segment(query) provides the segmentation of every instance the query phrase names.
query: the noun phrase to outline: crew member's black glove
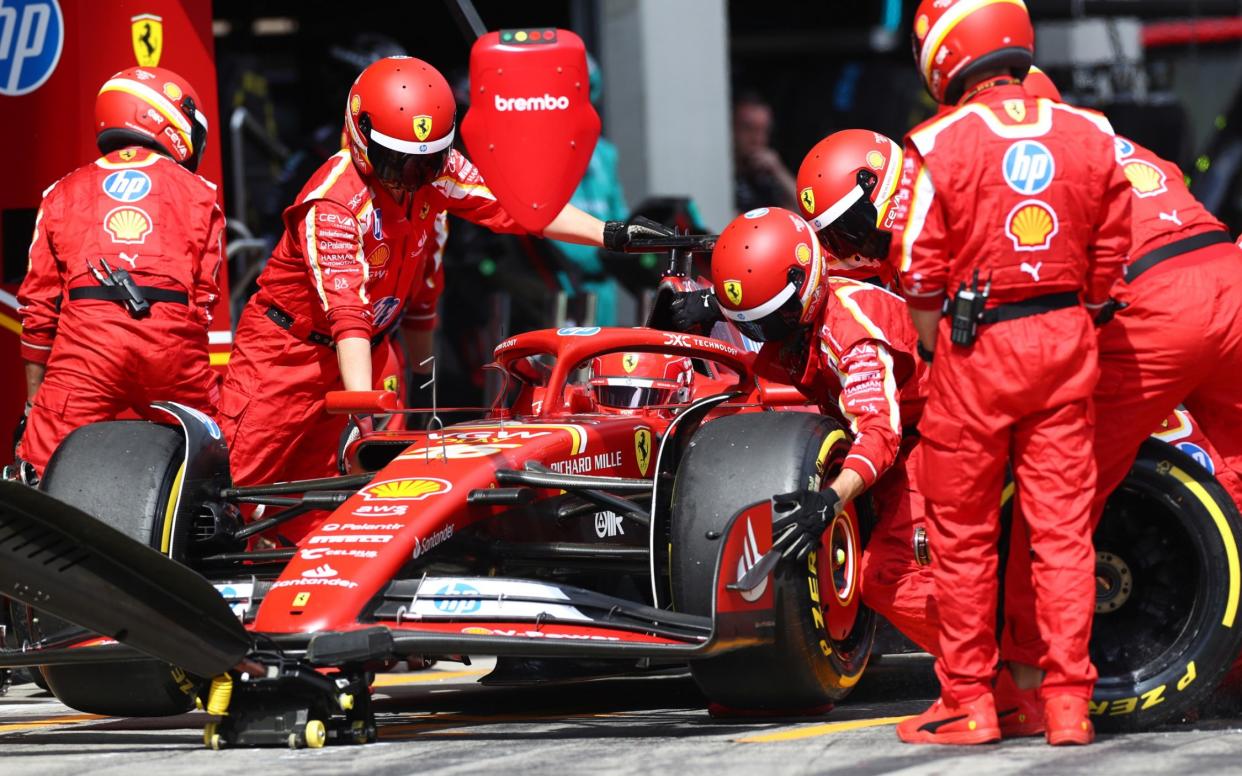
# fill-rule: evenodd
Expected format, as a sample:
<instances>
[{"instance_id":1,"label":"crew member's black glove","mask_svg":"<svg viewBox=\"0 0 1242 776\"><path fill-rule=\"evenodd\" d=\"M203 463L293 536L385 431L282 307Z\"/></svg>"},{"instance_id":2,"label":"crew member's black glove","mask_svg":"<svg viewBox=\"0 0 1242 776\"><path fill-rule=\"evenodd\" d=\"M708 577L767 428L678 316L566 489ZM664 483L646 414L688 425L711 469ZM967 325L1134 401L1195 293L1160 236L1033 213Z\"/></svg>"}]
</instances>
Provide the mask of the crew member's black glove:
<instances>
[{"instance_id":1,"label":"crew member's black glove","mask_svg":"<svg viewBox=\"0 0 1242 776\"><path fill-rule=\"evenodd\" d=\"M614 221L605 222L603 240L605 249L612 251L624 251L633 239L638 239L673 236L676 232L669 227L647 218L637 215L628 222Z\"/></svg>"},{"instance_id":2,"label":"crew member's black glove","mask_svg":"<svg viewBox=\"0 0 1242 776\"><path fill-rule=\"evenodd\" d=\"M351 416L339 438L337 459L338 465L338 472L343 475L349 473L346 453L350 445L364 434L371 433L374 429L374 418L370 415Z\"/></svg>"},{"instance_id":3,"label":"crew member's black glove","mask_svg":"<svg viewBox=\"0 0 1242 776\"><path fill-rule=\"evenodd\" d=\"M1117 312L1129 306L1128 303L1119 301L1110 297L1099 310L1094 313L1094 322L1097 327L1105 325L1112 320Z\"/></svg>"},{"instance_id":4,"label":"crew member's black glove","mask_svg":"<svg viewBox=\"0 0 1242 776\"><path fill-rule=\"evenodd\" d=\"M772 500L773 522L773 550L779 551L784 559L792 558L802 560L812 550L819 545L822 535L842 507L839 496L831 488L823 491L803 490L774 496Z\"/></svg>"},{"instance_id":5,"label":"crew member's black glove","mask_svg":"<svg viewBox=\"0 0 1242 776\"><path fill-rule=\"evenodd\" d=\"M704 289L676 293L669 307L672 327L675 331L699 334L706 334L715 322L721 320L721 315L712 289Z\"/></svg>"},{"instance_id":6,"label":"crew member's black glove","mask_svg":"<svg viewBox=\"0 0 1242 776\"><path fill-rule=\"evenodd\" d=\"M15 453L24 435L26 428L29 415L32 409L32 402L26 401L24 411L15 428L13 435L13 448Z\"/></svg>"}]
</instances>

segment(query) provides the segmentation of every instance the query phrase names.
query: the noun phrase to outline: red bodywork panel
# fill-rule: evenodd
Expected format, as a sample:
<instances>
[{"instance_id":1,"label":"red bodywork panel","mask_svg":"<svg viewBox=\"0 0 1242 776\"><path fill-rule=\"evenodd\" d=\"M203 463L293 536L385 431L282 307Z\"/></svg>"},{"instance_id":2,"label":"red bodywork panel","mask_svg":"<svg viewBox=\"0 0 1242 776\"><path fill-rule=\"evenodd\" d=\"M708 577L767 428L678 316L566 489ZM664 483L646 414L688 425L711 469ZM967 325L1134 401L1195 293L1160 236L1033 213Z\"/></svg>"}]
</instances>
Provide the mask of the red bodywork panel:
<instances>
[{"instance_id":1,"label":"red bodywork panel","mask_svg":"<svg viewBox=\"0 0 1242 776\"><path fill-rule=\"evenodd\" d=\"M513 218L530 232L540 234L568 202L586 170L600 132L600 120L589 100L589 80L584 45L577 35L566 30L540 28L486 33L475 42L471 54L470 73L471 105L462 123L462 133L471 157L491 189Z\"/></svg>"}]
</instances>

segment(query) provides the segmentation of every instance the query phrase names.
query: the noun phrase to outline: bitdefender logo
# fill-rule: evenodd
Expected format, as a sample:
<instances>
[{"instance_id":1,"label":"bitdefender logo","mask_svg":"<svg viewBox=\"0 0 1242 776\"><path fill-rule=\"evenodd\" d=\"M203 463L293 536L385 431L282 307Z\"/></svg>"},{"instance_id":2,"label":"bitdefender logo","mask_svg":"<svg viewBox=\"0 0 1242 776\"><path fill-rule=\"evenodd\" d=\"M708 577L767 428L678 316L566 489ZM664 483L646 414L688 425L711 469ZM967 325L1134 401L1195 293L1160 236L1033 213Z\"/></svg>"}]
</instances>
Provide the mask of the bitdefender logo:
<instances>
[{"instance_id":1,"label":"bitdefender logo","mask_svg":"<svg viewBox=\"0 0 1242 776\"><path fill-rule=\"evenodd\" d=\"M569 106L569 99L564 96L553 96L545 92L542 97L538 96L521 98L508 98L498 95L494 95L494 105L496 110L500 112L509 111L538 111L567 110Z\"/></svg>"}]
</instances>

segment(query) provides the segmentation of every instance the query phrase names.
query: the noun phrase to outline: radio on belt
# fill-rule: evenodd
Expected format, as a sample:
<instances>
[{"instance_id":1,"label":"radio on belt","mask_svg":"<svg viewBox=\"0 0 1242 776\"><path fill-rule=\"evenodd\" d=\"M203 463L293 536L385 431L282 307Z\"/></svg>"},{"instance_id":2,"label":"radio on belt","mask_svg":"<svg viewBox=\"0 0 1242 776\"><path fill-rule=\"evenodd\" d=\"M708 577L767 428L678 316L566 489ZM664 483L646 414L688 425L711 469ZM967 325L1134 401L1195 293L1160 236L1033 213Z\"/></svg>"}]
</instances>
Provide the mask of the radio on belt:
<instances>
[{"instance_id":1,"label":"radio on belt","mask_svg":"<svg viewBox=\"0 0 1242 776\"><path fill-rule=\"evenodd\" d=\"M967 347L973 345L977 338L978 326L983 314L990 291L991 282L990 277L982 291L979 287L979 271L975 268L970 287L963 281L950 303L951 325L951 340L953 344Z\"/></svg>"},{"instance_id":2,"label":"radio on belt","mask_svg":"<svg viewBox=\"0 0 1242 776\"><path fill-rule=\"evenodd\" d=\"M146 299L127 271L123 269L113 269L102 256L99 261L102 270L96 267L88 260L87 265L92 275L101 286L120 289L123 295L121 300L131 315L136 318L140 318L150 313L150 304Z\"/></svg>"}]
</instances>

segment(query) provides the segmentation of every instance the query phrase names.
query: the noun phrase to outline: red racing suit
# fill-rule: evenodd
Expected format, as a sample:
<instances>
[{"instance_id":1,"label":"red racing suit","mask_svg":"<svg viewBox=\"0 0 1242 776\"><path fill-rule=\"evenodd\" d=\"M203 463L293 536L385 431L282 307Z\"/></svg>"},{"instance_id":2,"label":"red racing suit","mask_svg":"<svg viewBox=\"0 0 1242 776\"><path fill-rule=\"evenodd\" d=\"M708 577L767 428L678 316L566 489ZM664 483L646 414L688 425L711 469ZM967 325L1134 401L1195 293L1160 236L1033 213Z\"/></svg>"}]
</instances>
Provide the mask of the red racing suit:
<instances>
[{"instance_id":1,"label":"red racing suit","mask_svg":"<svg viewBox=\"0 0 1242 776\"><path fill-rule=\"evenodd\" d=\"M362 336L380 348L384 335L400 321L413 329L432 329L443 276L441 257L447 233L447 212L500 232L522 232L487 188L475 167L461 154L451 151L441 176L399 204L380 187L371 188L356 171L348 151L340 151L317 170L283 216L286 230L259 279L260 288L241 315L220 401L221 424L228 439L233 480L240 485L332 475L340 436L347 419L325 413L325 393L343 387L333 343L339 339ZM381 359L373 353L373 363L381 380Z\"/></svg>"},{"instance_id":2,"label":"red racing suit","mask_svg":"<svg viewBox=\"0 0 1242 776\"><path fill-rule=\"evenodd\" d=\"M35 397L18 454L41 473L53 451L70 431L88 423L114 419L128 409L149 420L167 421L169 416L150 408L151 401L177 401L206 413L214 413L218 390L207 352L211 309L219 295L218 279L224 218L216 202L216 186L155 151L135 147L118 150L72 172L46 190L37 215L27 274L18 293L22 321L21 354L25 361L46 365L46 375ZM88 262L101 269L101 261L128 272L136 285L178 298L168 301L151 301L149 314L135 319L120 301L80 297L103 289L88 269Z\"/></svg>"},{"instance_id":3,"label":"red racing suit","mask_svg":"<svg viewBox=\"0 0 1242 776\"><path fill-rule=\"evenodd\" d=\"M937 669L944 700L955 707L990 692L998 657L995 631L999 513L1006 463L1012 459L1018 499L1030 530L1035 608L1010 614L1036 623L1048 647L1038 664L1046 671L1043 694L1090 696L1096 674L1087 652L1094 600L1094 556L1091 545L1090 505L1097 478L1092 450L1092 393L1098 376L1095 329L1078 295L1090 306L1104 304L1130 245L1130 186L1114 159L1112 129L1101 115L1029 97L1018 83L988 87L953 111L917 127L906 137L905 166L893 239L908 303L916 309L940 311L946 297L977 272L992 285L987 319L971 347L951 343L949 319L942 319L922 422L920 486L930 505L928 519L940 629Z\"/></svg>"},{"instance_id":4,"label":"red racing suit","mask_svg":"<svg viewBox=\"0 0 1242 776\"><path fill-rule=\"evenodd\" d=\"M1095 523L1100 519L1106 499L1125 477L1143 440L1182 402L1187 407L1227 465L1215 474L1237 502L1242 505L1242 399L1237 388L1242 382L1242 250L1233 244L1223 225L1192 196L1178 167L1133 142L1120 136L1116 140L1117 158L1131 185L1133 243L1124 281L1115 286L1112 295L1126 306L1099 330L1100 381L1096 391L1095 454L1099 478L1092 513ZM1006 590L1006 611L1028 607L1033 596L1029 582L1026 532L1014 530ZM1018 621L1006 623L1001 652L1009 660L1033 665L1041 650L1039 633Z\"/></svg>"},{"instance_id":5,"label":"red racing suit","mask_svg":"<svg viewBox=\"0 0 1242 776\"><path fill-rule=\"evenodd\" d=\"M924 502L911 475L919 449L913 430L920 419L924 398L925 364L915 356L916 337L902 298L875 285L829 275L827 297L814 332L806 338L765 344L757 358L756 369L761 376L794 385L824 412L850 428L855 439L843 466L859 474L873 499L879 518L866 547L862 563L861 590L864 603L884 616L924 649L935 653L937 629L930 568L916 563L912 547L914 528L924 523Z\"/></svg>"}]
</instances>

